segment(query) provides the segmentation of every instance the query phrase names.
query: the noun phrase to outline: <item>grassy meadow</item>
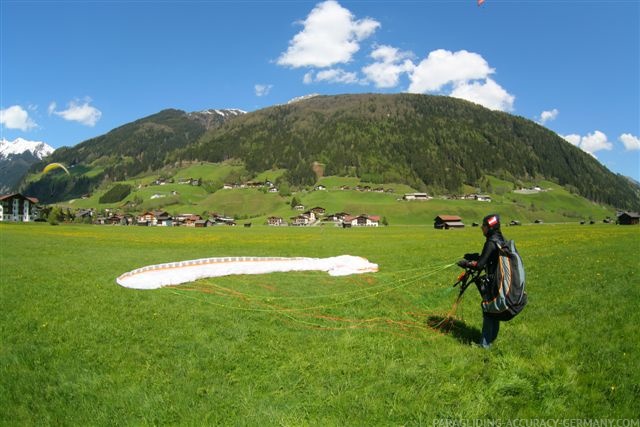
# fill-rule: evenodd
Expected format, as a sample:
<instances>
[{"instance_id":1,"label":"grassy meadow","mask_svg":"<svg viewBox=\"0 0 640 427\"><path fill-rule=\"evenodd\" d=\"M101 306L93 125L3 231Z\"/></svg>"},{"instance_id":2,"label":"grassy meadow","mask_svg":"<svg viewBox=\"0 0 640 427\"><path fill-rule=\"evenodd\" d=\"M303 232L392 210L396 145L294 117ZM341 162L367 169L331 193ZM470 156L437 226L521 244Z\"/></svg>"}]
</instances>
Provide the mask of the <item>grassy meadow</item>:
<instances>
[{"instance_id":1,"label":"grassy meadow","mask_svg":"<svg viewBox=\"0 0 640 427\"><path fill-rule=\"evenodd\" d=\"M0 224L0 425L151 425L164 424L209 425L431 425L436 418L637 418L640 407L639 277L640 226L552 224L504 228L505 237L515 239L526 266L529 304L520 316L502 325L498 339L489 352L471 345L480 335L481 317L478 292L469 288L457 313L460 320L451 329L433 329L427 322L447 315L458 292L451 287L460 270L452 264L466 252L480 251L483 241L479 228L443 231L424 226L393 226L375 229L228 227L203 229L31 224ZM326 257L345 254L362 256L379 265L379 273L332 278L323 272L301 272L208 279L172 288L140 291L118 287L114 278L132 269L151 264L216 256L293 256Z\"/></svg>"}]
</instances>

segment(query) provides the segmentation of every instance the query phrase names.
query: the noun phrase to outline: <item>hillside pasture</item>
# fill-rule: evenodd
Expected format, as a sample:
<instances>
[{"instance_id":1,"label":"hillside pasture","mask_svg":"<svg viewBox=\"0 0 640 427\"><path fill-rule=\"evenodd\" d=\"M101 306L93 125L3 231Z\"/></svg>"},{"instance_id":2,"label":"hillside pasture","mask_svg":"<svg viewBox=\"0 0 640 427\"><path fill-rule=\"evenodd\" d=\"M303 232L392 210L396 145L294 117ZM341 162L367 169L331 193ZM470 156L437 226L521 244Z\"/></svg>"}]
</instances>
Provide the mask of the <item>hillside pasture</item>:
<instances>
[{"instance_id":1,"label":"hillside pasture","mask_svg":"<svg viewBox=\"0 0 640 427\"><path fill-rule=\"evenodd\" d=\"M375 229L224 227L206 229L27 224L0 224L0 288L2 344L0 351L0 425L149 425L153 424L312 425L431 425L433 419L510 418L637 418L640 348L635 332L640 321L638 280L640 227L607 225L546 225L505 229L506 237L515 239L526 264L530 303L519 317L503 325L494 347L489 352L473 346L482 324L477 291L469 288L458 311L459 320L451 330L433 329L426 322L447 316L458 291L451 287L460 269L450 265L465 253L480 250L483 239L478 229L440 231L427 227L387 227ZM379 273L334 278L318 271L204 279L181 286L141 292L117 286L114 279L124 272L150 264L218 256L296 256L325 257L344 254L361 256L379 265Z\"/></svg>"}]
</instances>

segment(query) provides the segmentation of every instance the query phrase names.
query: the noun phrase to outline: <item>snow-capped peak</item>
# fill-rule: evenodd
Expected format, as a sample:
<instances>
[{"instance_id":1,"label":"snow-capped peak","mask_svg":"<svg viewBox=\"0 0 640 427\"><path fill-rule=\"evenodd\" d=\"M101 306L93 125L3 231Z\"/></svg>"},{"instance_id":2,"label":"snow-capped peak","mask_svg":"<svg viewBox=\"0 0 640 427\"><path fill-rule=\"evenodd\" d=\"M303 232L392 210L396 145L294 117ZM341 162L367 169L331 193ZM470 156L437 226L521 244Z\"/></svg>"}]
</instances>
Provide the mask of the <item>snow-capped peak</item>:
<instances>
[{"instance_id":1,"label":"snow-capped peak","mask_svg":"<svg viewBox=\"0 0 640 427\"><path fill-rule=\"evenodd\" d=\"M55 149L42 141L30 141L22 138L18 138L13 141L9 141L4 138L0 140L0 158L6 158L12 155L18 155L28 151L32 153L36 158L41 159L51 154Z\"/></svg>"}]
</instances>

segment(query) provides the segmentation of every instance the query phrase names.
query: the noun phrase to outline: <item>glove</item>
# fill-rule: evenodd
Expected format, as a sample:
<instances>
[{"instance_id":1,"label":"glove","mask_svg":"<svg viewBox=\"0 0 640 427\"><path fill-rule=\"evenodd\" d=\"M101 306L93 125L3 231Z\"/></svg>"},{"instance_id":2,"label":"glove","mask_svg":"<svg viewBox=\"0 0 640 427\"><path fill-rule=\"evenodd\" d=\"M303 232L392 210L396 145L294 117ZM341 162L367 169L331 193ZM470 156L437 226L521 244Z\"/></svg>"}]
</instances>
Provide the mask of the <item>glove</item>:
<instances>
[{"instance_id":1,"label":"glove","mask_svg":"<svg viewBox=\"0 0 640 427\"><path fill-rule=\"evenodd\" d=\"M465 259L462 259L457 262L457 264L458 266L465 269L468 268L469 264L469 261Z\"/></svg>"},{"instance_id":2,"label":"glove","mask_svg":"<svg viewBox=\"0 0 640 427\"><path fill-rule=\"evenodd\" d=\"M468 253L464 255L464 259L468 261L478 261L480 258L480 254L478 253Z\"/></svg>"}]
</instances>

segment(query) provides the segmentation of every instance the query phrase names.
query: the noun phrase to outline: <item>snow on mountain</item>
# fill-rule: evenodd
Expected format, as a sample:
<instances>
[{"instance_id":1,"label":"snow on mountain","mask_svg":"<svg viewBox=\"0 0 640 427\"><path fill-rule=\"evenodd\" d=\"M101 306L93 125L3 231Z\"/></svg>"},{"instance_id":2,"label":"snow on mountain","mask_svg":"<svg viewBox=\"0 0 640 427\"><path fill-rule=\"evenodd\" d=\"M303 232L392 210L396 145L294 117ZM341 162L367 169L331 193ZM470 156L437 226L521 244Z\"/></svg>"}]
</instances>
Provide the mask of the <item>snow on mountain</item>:
<instances>
[{"instance_id":1,"label":"snow on mountain","mask_svg":"<svg viewBox=\"0 0 640 427\"><path fill-rule=\"evenodd\" d=\"M13 141L9 141L5 139L0 139L0 158L8 158L9 156L22 154L28 151L40 160L49 155L54 151L54 148L41 141L30 141L22 138L18 138Z\"/></svg>"},{"instance_id":2,"label":"snow on mountain","mask_svg":"<svg viewBox=\"0 0 640 427\"><path fill-rule=\"evenodd\" d=\"M287 104L290 104L302 101L319 96L321 95L318 93L312 93L310 94L305 95L297 97L296 97L288 101Z\"/></svg>"}]
</instances>

